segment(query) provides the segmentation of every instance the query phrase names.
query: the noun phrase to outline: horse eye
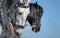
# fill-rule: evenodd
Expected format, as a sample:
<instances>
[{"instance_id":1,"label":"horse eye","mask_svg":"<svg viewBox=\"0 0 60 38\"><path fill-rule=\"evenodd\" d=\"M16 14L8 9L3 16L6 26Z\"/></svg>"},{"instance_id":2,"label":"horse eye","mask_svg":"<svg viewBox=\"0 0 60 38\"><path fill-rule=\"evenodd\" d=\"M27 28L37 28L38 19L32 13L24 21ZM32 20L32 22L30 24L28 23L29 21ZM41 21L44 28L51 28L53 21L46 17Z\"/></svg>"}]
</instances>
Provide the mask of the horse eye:
<instances>
[{"instance_id":1,"label":"horse eye","mask_svg":"<svg viewBox=\"0 0 60 38\"><path fill-rule=\"evenodd\" d=\"M20 15L22 15L22 13L17 13Z\"/></svg>"},{"instance_id":2,"label":"horse eye","mask_svg":"<svg viewBox=\"0 0 60 38\"><path fill-rule=\"evenodd\" d=\"M35 14L36 16L36 13Z\"/></svg>"}]
</instances>

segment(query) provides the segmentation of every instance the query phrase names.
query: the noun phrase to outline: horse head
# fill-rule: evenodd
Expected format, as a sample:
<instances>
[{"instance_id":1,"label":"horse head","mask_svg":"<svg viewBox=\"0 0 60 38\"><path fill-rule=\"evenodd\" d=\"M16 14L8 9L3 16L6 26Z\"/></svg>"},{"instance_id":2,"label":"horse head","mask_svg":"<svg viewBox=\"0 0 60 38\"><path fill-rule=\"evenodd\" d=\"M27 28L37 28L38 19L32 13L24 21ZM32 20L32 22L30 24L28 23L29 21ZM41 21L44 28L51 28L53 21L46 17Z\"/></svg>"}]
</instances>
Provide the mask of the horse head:
<instances>
[{"instance_id":1,"label":"horse head","mask_svg":"<svg viewBox=\"0 0 60 38\"><path fill-rule=\"evenodd\" d=\"M30 7L30 13L27 18L29 22L32 27L32 31L37 32L39 32L40 31L41 23L40 24L41 20L41 16L42 18L43 11L42 7L37 4L37 2L32 4L31 2Z\"/></svg>"}]
</instances>

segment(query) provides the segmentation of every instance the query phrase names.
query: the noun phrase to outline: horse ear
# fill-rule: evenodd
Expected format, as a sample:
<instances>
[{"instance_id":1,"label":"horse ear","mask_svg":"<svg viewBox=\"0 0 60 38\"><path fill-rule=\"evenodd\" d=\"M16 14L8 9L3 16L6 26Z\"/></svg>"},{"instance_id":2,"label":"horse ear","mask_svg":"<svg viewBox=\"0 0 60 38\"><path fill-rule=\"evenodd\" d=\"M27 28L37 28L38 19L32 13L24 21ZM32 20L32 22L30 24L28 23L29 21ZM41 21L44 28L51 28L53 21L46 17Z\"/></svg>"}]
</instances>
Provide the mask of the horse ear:
<instances>
[{"instance_id":1,"label":"horse ear","mask_svg":"<svg viewBox=\"0 0 60 38\"><path fill-rule=\"evenodd\" d=\"M37 2L36 0L36 4L37 6Z\"/></svg>"}]
</instances>

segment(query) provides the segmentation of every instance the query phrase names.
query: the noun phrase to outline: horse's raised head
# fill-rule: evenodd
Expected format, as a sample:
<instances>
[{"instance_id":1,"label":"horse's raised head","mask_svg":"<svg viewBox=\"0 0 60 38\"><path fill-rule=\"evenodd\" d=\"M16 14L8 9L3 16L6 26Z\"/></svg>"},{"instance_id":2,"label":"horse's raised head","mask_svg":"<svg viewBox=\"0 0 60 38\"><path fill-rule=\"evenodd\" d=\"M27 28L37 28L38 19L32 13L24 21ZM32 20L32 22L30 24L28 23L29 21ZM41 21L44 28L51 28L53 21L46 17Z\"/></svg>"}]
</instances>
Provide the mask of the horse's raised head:
<instances>
[{"instance_id":1,"label":"horse's raised head","mask_svg":"<svg viewBox=\"0 0 60 38\"><path fill-rule=\"evenodd\" d=\"M43 11L42 7L37 4L37 2L35 3L31 3L30 6L30 13L28 17L27 16L29 23L30 23L32 27L32 31L37 32L41 31L40 30L41 23L39 22L41 22L41 18Z\"/></svg>"}]
</instances>

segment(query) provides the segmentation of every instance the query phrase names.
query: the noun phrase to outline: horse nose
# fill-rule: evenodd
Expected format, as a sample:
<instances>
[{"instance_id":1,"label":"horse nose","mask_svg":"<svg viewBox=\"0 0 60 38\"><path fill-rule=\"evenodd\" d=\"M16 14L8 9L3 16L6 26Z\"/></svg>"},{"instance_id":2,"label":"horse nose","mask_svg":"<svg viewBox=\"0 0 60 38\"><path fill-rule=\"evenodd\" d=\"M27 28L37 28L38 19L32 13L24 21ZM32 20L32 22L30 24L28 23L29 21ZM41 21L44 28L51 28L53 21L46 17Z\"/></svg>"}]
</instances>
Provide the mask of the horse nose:
<instances>
[{"instance_id":1,"label":"horse nose","mask_svg":"<svg viewBox=\"0 0 60 38\"><path fill-rule=\"evenodd\" d=\"M37 25L35 23L32 27L32 31L37 33L38 31L39 33L40 29L41 25Z\"/></svg>"}]
</instances>

